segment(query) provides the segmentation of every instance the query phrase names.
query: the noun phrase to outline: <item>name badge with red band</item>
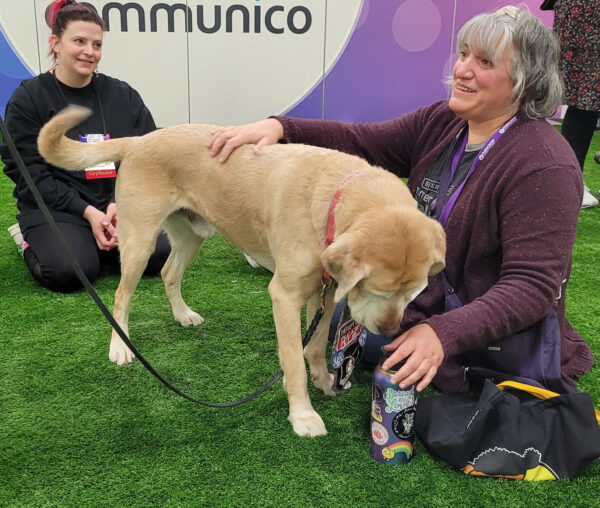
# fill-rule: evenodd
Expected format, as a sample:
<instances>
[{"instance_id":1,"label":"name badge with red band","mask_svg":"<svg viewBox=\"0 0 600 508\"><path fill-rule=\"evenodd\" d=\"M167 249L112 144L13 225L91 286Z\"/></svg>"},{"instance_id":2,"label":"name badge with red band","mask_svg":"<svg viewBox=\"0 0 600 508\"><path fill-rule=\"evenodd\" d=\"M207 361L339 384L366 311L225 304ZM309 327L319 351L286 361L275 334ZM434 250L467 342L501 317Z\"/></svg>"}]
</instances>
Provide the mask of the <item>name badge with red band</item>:
<instances>
[{"instance_id":1,"label":"name badge with red band","mask_svg":"<svg viewBox=\"0 0 600 508\"><path fill-rule=\"evenodd\" d=\"M115 178L116 176L116 168L113 161L106 161L85 169L86 179ZM95 143L104 141L110 139L110 134L88 134L84 136L79 136L79 141L86 143Z\"/></svg>"}]
</instances>

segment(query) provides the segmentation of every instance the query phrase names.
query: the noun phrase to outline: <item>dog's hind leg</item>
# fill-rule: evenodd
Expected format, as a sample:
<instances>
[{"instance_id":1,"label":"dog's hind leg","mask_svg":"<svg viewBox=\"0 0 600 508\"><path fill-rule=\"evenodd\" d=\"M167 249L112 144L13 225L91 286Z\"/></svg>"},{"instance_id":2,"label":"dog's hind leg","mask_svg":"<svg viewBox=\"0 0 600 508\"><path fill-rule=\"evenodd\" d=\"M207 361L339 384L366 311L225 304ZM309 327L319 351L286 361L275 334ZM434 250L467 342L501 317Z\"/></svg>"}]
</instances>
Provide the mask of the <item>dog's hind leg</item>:
<instances>
[{"instance_id":1,"label":"dog's hind leg","mask_svg":"<svg viewBox=\"0 0 600 508\"><path fill-rule=\"evenodd\" d=\"M327 395L336 395L337 393L333 388L333 375L328 370L326 358L326 349L329 329L334 306L333 299L334 292L331 288L326 295L324 305L324 312L319 324L312 337L304 350L304 355L308 362L312 380L314 385L319 388ZM320 305L320 295L317 293L308 300L306 314L308 328Z\"/></svg>"},{"instance_id":2,"label":"dog's hind leg","mask_svg":"<svg viewBox=\"0 0 600 508\"><path fill-rule=\"evenodd\" d=\"M181 295L181 282L185 269L194 258L200 249L206 237L214 233L214 228L204 221L204 228L201 227L203 219L190 212L182 211L171 214L163 223L163 229L167 232L171 245L171 252L163 268L161 273L166 293L171 305L174 318L184 326L199 325L203 322L203 318L187 306Z\"/></svg>"},{"instance_id":3,"label":"dog's hind leg","mask_svg":"<svg viewBox=\"0 0 600 508\"><path fill-rule=\"evenodd\" d=\"M294 288L287 288L282 284L277 270L269 285L269 292L273 305L273 313L279 345L279 356L284 375L284 384L288 397L290 409L289 418L295 432L302 436L314 436L323 435L327 433L324 423L318 413L312 407L307 388L307 377L302 348L300 319L301 309L304 302L303 298L294 292Z\"/></svg>"},{"instance_id":4,"label":"dog's hind leg","mask_svg":"<svg viewBox=\"0 0 600 508\"><path fill-rule=\"evenodd\" d=\"M113 316L124 332L128 335L128 322L131 299L134 292L150 257L155 248L156 241L159 231L159 227L153 228L138 224L128 224L126 220L121 220L123 213L119 221L120 240L119 246L121 261L121 279L115 297ZM133 361L134 355L113 328L108 359L119 365L129 364Z\"/></svg>"}]
</instances>

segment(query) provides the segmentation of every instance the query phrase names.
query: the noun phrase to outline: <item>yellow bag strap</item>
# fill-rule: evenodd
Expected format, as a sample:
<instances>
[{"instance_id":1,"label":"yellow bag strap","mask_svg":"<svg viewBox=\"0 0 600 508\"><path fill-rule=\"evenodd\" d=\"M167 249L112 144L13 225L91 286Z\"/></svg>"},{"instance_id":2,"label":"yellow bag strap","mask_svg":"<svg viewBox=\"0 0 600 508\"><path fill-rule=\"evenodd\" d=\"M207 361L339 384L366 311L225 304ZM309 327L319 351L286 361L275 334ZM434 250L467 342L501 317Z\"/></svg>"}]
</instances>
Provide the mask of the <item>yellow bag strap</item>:
<instances>
[{"instance_id":1,"label":"yellow bag strap","mask_svg":"<svg viewBox=\"0 0 600 508\"><path fill-rule=\"evenodd\" d=\"M533 395L541 399L547 399L561 395L549 390L526 384L514 381L506 381L496 385L502 391L505 387L510 387L518 389L524 391ZM598 424L600 427L600 410L594 409L595 413Z\"/></svg>"},{"instance_id":2,"label":"yellow bag strap","mask_svg":"<svg viewBox=\"0 0 600 508\"><path fill-rule=\"evenodd\" d=\"M546 399L558 396L559 394L555 392L545 389L519 382L513 381L505 381L496 385L501 391L506 387L510 387L518 389L529 393L541 399Z\"/></svg>"}]
</instances>

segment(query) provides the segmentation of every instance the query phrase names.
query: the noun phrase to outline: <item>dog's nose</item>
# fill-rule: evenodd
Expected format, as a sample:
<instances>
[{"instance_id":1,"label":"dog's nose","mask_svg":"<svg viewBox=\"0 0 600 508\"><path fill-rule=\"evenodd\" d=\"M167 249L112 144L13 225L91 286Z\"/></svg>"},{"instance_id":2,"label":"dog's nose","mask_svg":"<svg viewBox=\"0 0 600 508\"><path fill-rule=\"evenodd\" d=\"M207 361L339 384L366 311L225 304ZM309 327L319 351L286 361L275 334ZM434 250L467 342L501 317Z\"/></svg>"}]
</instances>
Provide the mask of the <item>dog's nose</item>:
<instances>
[{"instance_id":1,"label":"dog's nose","mask_svg":"<svg viewBox=\"0 0 600 508\"><path fill-rule=\"evenodd\" d=\"M389 306L383 312L379 314L378 318L375 323L379 331L378 333L388 337L395 337L399 331L404 312L404 309L397 306Z\"/></svg>"}]
</instances>

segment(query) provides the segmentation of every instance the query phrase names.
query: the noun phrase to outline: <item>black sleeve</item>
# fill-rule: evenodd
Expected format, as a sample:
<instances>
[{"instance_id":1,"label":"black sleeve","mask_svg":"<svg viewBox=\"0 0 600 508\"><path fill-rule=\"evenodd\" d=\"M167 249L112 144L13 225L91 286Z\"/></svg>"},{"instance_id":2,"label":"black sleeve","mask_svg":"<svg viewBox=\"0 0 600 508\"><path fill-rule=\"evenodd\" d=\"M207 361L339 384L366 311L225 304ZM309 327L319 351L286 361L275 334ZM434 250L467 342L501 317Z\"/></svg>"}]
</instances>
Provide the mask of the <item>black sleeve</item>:
<instances>
[{"instance_id":1,"label":"black sleeve","mask_svg":"<svg viewBox=\"0 0 600 508\"><path fill-rule=\"evenodd\" d=\"M156 126L152 116L149 110L144 103L139 93L134 89L130 87L129 101L131 106L132 123L134 131L133 135L143 135L155 130Z\"/></svg>"},{"instance_id":2,"label":"black sleeve","mask_svg":"<svg viewBox=\"0 0 600 508\"><path fill-rule=\"evenodd\" d=\"M383 168L401 177L408 177L417 160L414 155L425 152L425 146L432 143L430 137L431 130L428 126L434 118L442 118L444 122L440 128L448 125L448 115L444 113L448 108L446 101L440 101L430 106L422 107L398 117L384 121L351 123L329 120L319 120L303 119L280 116L273 117L283 125L285 141L295 143L301 143L328 148L362 157L369 163Z\"/></svg>"},{"instance_id":3,"label":"black sleeve","mask_svg":"<svg viewBox=\"0 0 600 508\"><path fill-rule=\"evenodd\" d=\"M16 147L29 173L48 207L53 209L67 212L81 217L88 204L79 195L77 191L65 183L56 179L51 169L38 152L37 143L37 137L42 126L48 119L41 118L24 86L20 86L13 94L6 108L6 126L14 141ZM2 152L2 157L5 164L4 173L16 183L15 196L19 201L28 202L37 208L33 196L19 170L12 156L4 145Z\"/></svg>"}]
</instances>

